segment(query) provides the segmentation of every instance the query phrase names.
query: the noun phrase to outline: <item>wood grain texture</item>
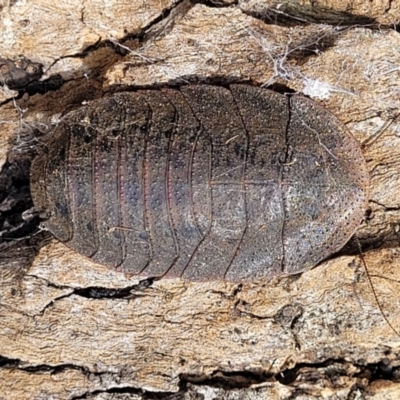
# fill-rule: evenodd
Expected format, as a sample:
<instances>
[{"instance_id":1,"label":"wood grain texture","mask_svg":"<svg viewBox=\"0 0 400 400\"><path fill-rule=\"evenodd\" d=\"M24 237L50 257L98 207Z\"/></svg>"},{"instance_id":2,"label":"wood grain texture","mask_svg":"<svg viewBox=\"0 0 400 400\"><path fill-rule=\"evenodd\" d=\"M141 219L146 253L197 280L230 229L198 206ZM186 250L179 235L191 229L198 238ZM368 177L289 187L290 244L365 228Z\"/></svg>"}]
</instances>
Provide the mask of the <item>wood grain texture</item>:
<instances>
[{"instance_id":1,"label":"wood grain texture","mask_svg":"<svg viewBox=\"0 0 400 400\"><path fill-rule=\"evenodd\" d=\"M53 241L40 247L35 259L21 271L17 258L0 262L0 395L7 399L76 398L110 399L189 398L225 399L350 398L396 399L399 395L398 375L400 338L390 329L379 310L359 258L344 253L294 279L238 285L221 282L190 284L176 279L144 284L91 262ZM258 19L261 10L277 6L275 2L249 2L223 7L189 3L135 2L144 18L136 20L130 2L111 8L111 3L86 5L86 11L70 1L64 10L38 1L5 4L1 9L0 56L12 58L20 54L44 64L46 78L60 73L66 82L56 91L21 96L15 103L23 111L24 126L34 127L55 124L62 113L117 87L201 81L243 82L283 84L318 101L340 118L361 143L371 176L369 214L357 233L365 252L365 259L384 313L394 327L400 328L399 292L400 166L399 86L400 72L399 33L388 26L363 25L351 16L363 15L377 22L398 24L398 2L369 2L370 8L354 2L353 8L346 8L349 23L358 25L345 27L329 19L334 15L344 16L345 1L326 1L314 12L311 25L274 13L274 18ZM0 140L7 143L21 132L21 118L9 96L2 94ZM291 8L295 17L305 20L310 17L307 7ZM15 142L10 141L8 158L15 158ZM28 251L20 240L18 257ZM89 10L95 17L84 19Z\"/></svg>"}]
</instances>

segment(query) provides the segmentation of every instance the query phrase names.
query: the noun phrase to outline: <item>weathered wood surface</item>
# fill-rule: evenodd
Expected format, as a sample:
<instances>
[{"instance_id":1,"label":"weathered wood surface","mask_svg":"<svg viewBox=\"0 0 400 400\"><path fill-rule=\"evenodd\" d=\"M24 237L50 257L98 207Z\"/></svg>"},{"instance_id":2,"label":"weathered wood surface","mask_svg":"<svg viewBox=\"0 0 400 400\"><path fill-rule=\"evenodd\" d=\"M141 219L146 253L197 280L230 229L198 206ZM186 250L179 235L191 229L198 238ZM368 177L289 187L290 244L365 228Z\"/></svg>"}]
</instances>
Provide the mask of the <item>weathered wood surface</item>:
<instances>
[{"instance_id":1,"label":"weathered wood surface","mask_svg":"<svg viewBox=\"0 0 400 400\"><path fill-rule=\"evenodd\" d=\"M399 394L400 339L384 321L358 256L340 255L295 279L238 285L219 282L196 284L175 280L161 280L148 286L94 264L54 241L28 247L23 239L2 252L14 258L0 260L0 399L80 398L113 399L169 398L277 398L353 398L397 399ZM256 84L281 84L310 96L338 115L362 144L371 175L370 212L358 232L377 295L389 322L400 331L399 287L400 167L399 83L400 79L400 34L394 29L399 22L400 5L399 1L321 1L311 6L312 1L228 1L205 5L172 1L56 3L37 1L5 2L0 10L0 57L14 59L20 54L44 65L45 79L60 73L65 83L57 90L15 98L18 92L3 87L0 92L0 164L5 167L34 143L26 142L30 129L54 123L62 112L120 86L184 83L188 81L249 82Z\"/></svg>"}]
</instances>

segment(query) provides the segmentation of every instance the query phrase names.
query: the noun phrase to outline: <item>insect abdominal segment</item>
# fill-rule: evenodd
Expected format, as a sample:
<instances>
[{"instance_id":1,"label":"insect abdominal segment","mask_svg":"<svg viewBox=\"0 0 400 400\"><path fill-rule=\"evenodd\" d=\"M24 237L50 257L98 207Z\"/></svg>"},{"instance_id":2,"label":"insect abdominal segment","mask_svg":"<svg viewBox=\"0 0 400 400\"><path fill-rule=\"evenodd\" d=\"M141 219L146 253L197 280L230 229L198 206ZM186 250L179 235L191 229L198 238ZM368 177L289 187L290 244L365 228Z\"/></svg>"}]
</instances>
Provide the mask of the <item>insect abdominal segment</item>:
<instances>
[{"instance_id":1,"label":"insect abdominal segment","mask_svg":"<svg viewBox=\"0 0 400 400\"><path fill-rule=\"evenodd\" d=\"M333 115L310 100L299 96L288 97L268 90L242 85L233 85L228 89L216 86L184 86L179 90L168 89L120 93L108 98L94 101L68 114L48 139L48 154L39 155L34 161L31 172L32 195L35 204L50 211L51 216L44 226L69 247L101 264L132 274L148 276L182 277L187 280L204 281L223 279L230 281L252 280L301 271L314 265L343 246L360 223L365 207L368 177L360 148L355 140Z\"/></svg>"}]
</instances>

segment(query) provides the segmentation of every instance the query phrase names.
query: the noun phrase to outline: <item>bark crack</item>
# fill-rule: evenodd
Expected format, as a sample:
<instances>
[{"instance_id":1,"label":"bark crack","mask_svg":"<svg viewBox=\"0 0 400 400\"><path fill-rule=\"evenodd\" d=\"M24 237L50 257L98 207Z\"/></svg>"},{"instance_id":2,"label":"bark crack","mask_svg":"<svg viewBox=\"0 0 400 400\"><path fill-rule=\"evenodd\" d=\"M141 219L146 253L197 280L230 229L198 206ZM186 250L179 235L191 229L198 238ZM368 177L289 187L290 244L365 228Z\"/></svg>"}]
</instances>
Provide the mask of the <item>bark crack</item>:
<instances>
[{"instance_id":1,"label":"bark crack","mask_svg":"<svg viewBox=\"0 0 400 400\"><path fill-rule=\"evenodd\" d=\"M166 399L182 395L194 388L208 387L225 389L226 390L261 387L266 383L278 382L283 385L291 387L295 390L300 389L305 383L316 384L323 382L335 388L342 377L357 379L351 390L355 387L366 391L375 380L383 380L394 382L400 382L400 367L391 364L390 360L384 355L380 362L370 363L360 363L347 361L341 358L331 358L321 361L298 363L291 367L283 367L278 371L271 372L273 365L268 368L254 368L250 370L240 370L228 371L217 369L209 374L180 374L179 379L179 392L154 392L150 390L139 389L134 385L116 386L121 373L102 372L94 371L85 366L68 363L56 365L39 364L26 366L24 360L11 358L0 355L0 369L15 369L34 374L41 374L45 373L58 374L70 370L80 371L86 377L92 376L99 378L102 385L114 378L115 383L106 388L87 391L77 396L70 397L73 399L84 399L100 393L133 393L142 394L142 399L152 399L161 398Z\"/></svg>"},{"instance_id":2,"label":"bark crack","mask_svg":"<svg viewBox=\"0 0 400 400\"><path fill-rule=\"evenodd\" d=\"M126 299L130 300L143 295L144 290L150 287L157 278L148 278L141 281L137 284L120 288L112 288L97 286L90 286L78 288L65 285L58 285L42 277L36 276L31 274L27 274L26 277L34 278L43 281L45 281L47 286L59 290L71 290L67 293L65 293L52 299L35 315L43 315L47 309L53 306L58 301L73 296L73 295L89 299L103 300L104 299Z\"/></svg>"},{"instance_id":3,"label":"bark crack","mask_svg":"<svg viewBox=\"0 0 400 400\"><path fill-rule=\"evenodd\" d=\"M382 207L384 212L398 211L400 210L400 206L386 206L386 205L375 200L369 200L370 203L378 205L380 207Z\"/></svg>"}]
</instances>

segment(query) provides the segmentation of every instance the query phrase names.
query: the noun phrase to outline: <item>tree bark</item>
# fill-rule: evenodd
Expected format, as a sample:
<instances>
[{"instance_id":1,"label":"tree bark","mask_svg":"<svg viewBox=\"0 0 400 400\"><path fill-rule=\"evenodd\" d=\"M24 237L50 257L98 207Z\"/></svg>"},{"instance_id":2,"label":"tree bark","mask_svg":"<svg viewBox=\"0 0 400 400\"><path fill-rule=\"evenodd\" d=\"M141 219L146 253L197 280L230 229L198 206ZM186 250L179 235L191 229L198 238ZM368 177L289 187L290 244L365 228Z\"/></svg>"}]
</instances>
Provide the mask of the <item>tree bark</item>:
<instances>
[{"instance_id":1,"label":"tree bark","mask_svg":"<svg viewBox=\"0 0 400 400\"><path fill-rule=\"evenodd\" d=\"M0 7L0 66L11 60L19 75L12 75L9 68L2 69L4 85L0 91L0 297L0 399L145 399L156 398L185 399L299 399L398 398L400 393L400 311L398 307L400 268L400 151L399 98L400 68L399 1L302 0L290 1L246 0L190 3L186 0L153 0L132 2L70 1L65 4L40 0L9 2ZM40 141L39 132L46 134L64 113L82 103L121 88L179 85L189 82L231 83L236 82L292 89L311 97L341 118L362 146L371 176L368 211L356 234L360 242L367 271L353 241L334 257L297 277L241 284L221 282L193 283L180 280L140 281L91 262L37 229L37 216L21 218L21 213L31 206L27 184L30 159ZM44 64L41 80L26 65Z\"/></svg>"}]
</instances>

